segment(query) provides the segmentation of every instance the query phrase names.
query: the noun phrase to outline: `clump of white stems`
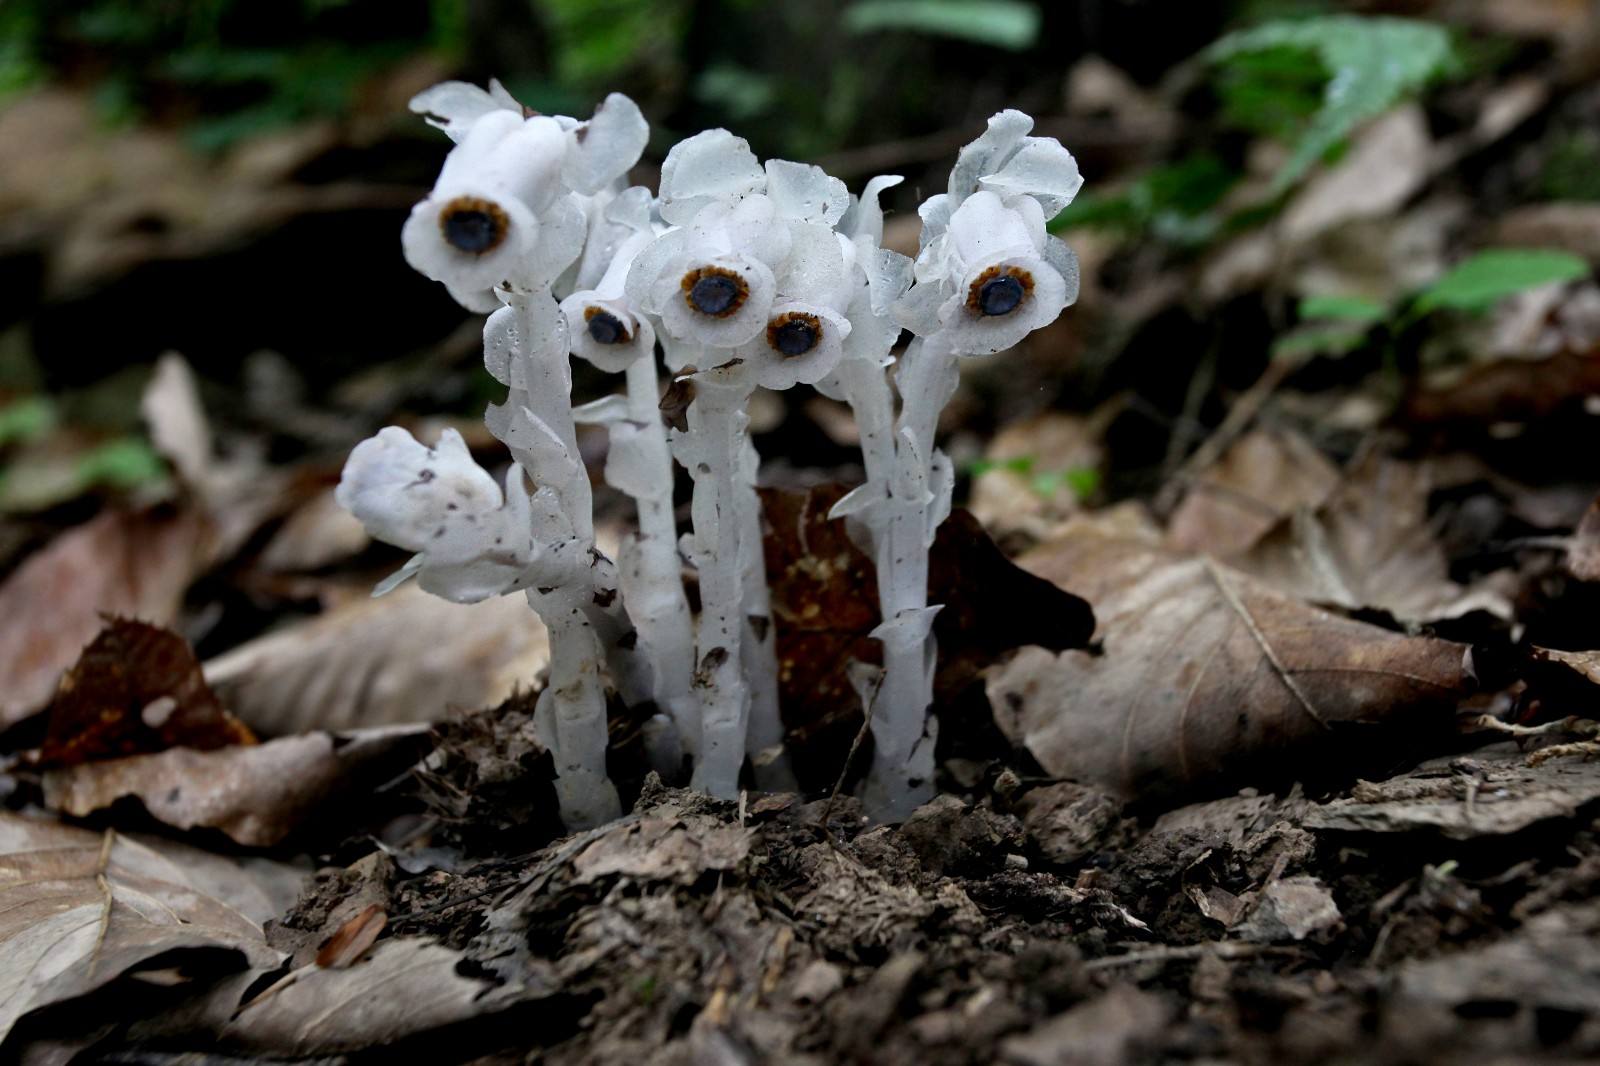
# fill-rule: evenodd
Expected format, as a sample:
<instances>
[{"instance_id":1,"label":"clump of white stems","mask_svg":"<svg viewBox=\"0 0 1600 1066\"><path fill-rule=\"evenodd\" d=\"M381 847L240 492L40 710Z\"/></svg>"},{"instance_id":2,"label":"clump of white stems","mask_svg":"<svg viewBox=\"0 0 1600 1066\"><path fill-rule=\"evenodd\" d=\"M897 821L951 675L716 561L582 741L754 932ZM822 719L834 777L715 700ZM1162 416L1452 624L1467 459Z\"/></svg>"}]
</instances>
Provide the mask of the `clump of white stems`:
<instances>
[{"instance_id":1,"label":"clump of white stems","mask_svg":"<svg viewBox=\"0 0 1600 1066\"><path fill-rule=\"evenodd\" d=\"M939 414L957 386L959 359L1004 350L1055 318L1077 295L1076 260L1044 227L1082 184L1074 160L1054 139L1030 137L1031 118L1006 110L959 156L947 191L923 203L921 249L915 261L883 248L880 194L900 178L873 178L858 199L815 165L756 159L746 142L721 129L692 136L667 153L657 194L625 183L649 136L635 103L613 93L588 121L529 114L495 82L486 90L452 81L420 94L411 104L455 142L431 194L415 208L402 233L407 260L470 310L490 313L484 328L485 365L509 394L485 419L515 461L501 485L473 460L460 436L448 430L432 448L389 426L351 452L338 497L376 537L416 553L377 593L414 576L427 591L461 603L521 591L550 630L551 668L534 717L537 737L553 755L562 820L573 830L602 823L621 813L607 770L607 681L625 703L659 708L648 735L653 763L670 776L692 759L692 785L722 798L737 797L747 759L755 786L773 791L795 787L785 754L748 408L754 390L810 385L850 404L859 419L867 482L838 503L833 517L852 521L877 562L883 666L857 665L852 674L871 722L875 754L862 791L870 815L900 819L934 794L933 619L939 607L927 603L928 549L951 504L951 463L933 444ZM636 501L638 531L623 540L617 565L596 548L589 480L577 447L577 423L608 427L607 482ZM626 377L624 392L573 408L570 356ZM691 530L679 538L673 494L673 460L692 477ZM657 342L683 407L663 420ZM697 569L702 611L692 619L681 574L684 558ZM915 336L898 360L891 354L903 327Z\"/></svg>"}]
</instances>

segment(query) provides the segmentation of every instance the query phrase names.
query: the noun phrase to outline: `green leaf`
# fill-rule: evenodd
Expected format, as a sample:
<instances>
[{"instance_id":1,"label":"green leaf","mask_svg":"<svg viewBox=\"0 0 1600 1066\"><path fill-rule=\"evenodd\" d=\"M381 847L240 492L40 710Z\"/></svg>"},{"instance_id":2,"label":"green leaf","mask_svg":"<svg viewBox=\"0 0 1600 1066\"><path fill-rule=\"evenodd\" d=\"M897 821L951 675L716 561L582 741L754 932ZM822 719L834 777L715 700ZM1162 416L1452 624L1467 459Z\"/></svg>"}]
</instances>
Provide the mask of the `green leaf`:
<instances>
[{"instance_id":1,"label":"green leaf","mask_svg":"<svg viewBox=\"0 0 1600 1066\"><path fill-rule=\"evenodd\" d=\"M75 474L84 486L103 485L118 488L133 488L161 479L166 473L166 463L145 440L135 437L128 437L111 441L83 455L77 462Z\"/></svg>"},{"instance_id":2,"label":"green leaf","mask_svg":"<svg viewBox=\"0 0 1600 1066\"><path fill-rule=\"evenodd\" d=\"M1561 251L1536 249L1491 249L1479 253L1459 264L1418 295L1415 307L1420 313L1442 308L1466 311L1482 311L1503 298L1542 285L1579 279L1590 275L1589 266L1584 259Z\"/></svg>"},{"instance_id":3,"label":"green leaf","mask_svg":"<svg viewBox=\"0 0 1600 1066\"><path fill-rule=\"evenodd\" d=\"M1386 306L1378 302L1359 297L1324 296L1306 298L1299 304L1299 315L1302 320L1327 319L1360 323L1370 323L1378 321L1385 317L1388 310Z\"/></svg>"},{"instance_id":4,"label":"green leaf","mask_svg":"<svg viewBox=\"0 0 1600 1066\"><path fill-rule=\"evenodd\" d=\"M1036 7L1020 0L864 0L846 9L843 22L848 33L863 33L881 30L903 30L952 37L976 43L1019 51L1032 47L1037 42L1040 26L1040 13Z\"/></svg>"},{"instance_id":5,"label":"green leaf","mask_svg":"<svg viewBox=\"0 0 1600 1066\"><path fill-rule=\"evenodd\" d=\"M33 396L16 401L0 409L0 446L12 443L37 439L54 427L57 421L57 411L51 400L43 396Z\"/></svg>"},{"instance_id":6,"label":"green leaf","mask_svg":"<svg viewBox=\"0 0 1600 1066\"><path fill-rule=\"evenodd\" d=\"M1271 356L1278 360L1297 360L1316 355L1343 356L1360 347L1367 337L1367 330L1353 325L1340 324L1334 325L1303 327L1284 334L1277 338L1271 346Z\"/></svg>"},{"instance_id":7,"label":"green leaf","mask_svg":"<svg viewBox=\"0 0 1600 1066\"><path fill-rule=\"evenodd\" d=\"M1211 61L1225 64L1239 57L1276 49L1297 49L1314 55L1326 69L1328 77L1319 110L1310 118L1289 159L1274 178L1273 194L1283 194L1360 123L1374 117L1455 65L1455 55L1448 32L1437 25L1399 18L1334 15L1297 20L1275 21L1227 35L1205 52Z\"/></svg>"},{"instance_id":8,"label":"green leaf","mask_svg":"<svg viewBox=\"0 0 1600 1066\"><path fill-rule=\"evenodd\" d=\"M966 471L970 477L977 477L992 470L1003 470L1022 475L1027 475L1032 471L1036 457L1029 455L1004 460L976 459L966 464Z\"/></svg>"}]
</instances>

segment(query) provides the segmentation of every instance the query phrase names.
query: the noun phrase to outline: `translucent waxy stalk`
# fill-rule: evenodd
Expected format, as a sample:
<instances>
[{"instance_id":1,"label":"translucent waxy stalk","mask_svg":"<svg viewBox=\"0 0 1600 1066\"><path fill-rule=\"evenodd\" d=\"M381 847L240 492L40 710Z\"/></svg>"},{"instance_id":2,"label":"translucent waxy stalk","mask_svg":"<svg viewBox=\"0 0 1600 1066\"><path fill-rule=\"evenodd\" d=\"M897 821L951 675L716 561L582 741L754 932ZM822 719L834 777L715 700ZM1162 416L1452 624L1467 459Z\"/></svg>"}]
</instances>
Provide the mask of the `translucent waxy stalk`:
<instances>
[{"instance_id":1,"label":"translucent waxy stalk","mask_svg":"<svg viewBox=\"0 0 1600 1066\"><path fill-rule=\"evenodd\" d=\"M722 798L736 798L745 751L750 695L743 676L745 620L744 575L741 545L744 539L740 478L747 421L745 407L750 391L748 385L696 381L694 399L687 409L688 428L680 455L695 481L692 499L693 532L687 540L699 574L701 612L697 632L697 668L694 682L700 698L700 736L692 783L695 788Z\"/></svg>"},{"instance_id":2,"label":"translucent waxy stalk","mask_svg":"<svg viewBox=\"0 0 1600 1066\"><path fill-rule=\"evenodd\" d=\"M784 745L785 733L779 703L779 670L764 553L764 539L760 499L754 486L759 459L752 444L746 439L744 469L739 488L742 563L744 639L741 646L744 671L751 691L746 743L756 786L765 791L794 791L798 786Z\"/></svg>"},{"instance_id":3,"label":"translucent waxy stalk","mask_svg":"<svg viewBox=\"0 0 1600 1066\"><path fill-rule=\"evenodd\" d=\"M527 599L545 622L549 632L551 659L549 679L536 704L534 724L537 737L551 751L555 764L555 786L563 823L570 831L591 828L615 819L621 812L619 797L606 772L608 738L605 691L600 670L603 654L601 642L584 609L575 600L583 594L568 587L547 592L530 591Z\"/></svg>"}]
</instances>

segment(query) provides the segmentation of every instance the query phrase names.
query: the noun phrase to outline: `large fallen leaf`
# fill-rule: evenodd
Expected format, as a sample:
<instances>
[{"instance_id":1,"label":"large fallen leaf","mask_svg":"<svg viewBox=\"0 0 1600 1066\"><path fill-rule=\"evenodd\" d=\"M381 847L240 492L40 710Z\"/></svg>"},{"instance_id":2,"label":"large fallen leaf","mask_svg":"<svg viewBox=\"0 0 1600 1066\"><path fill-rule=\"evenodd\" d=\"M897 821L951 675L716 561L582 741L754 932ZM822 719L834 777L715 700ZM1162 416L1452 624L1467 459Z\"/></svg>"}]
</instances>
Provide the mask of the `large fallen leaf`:
<instances>
[{"instance_id":1,"label":"large fallen leaf","mask_svg":"<svg viewBox=\"0 0 1600 1066\"><path fill-rule=\"evenodd\" d=\"M28 1012L86 994L157 958L165 965L182 964L214 973L275 964L278 955L265 945L256 923L207 893L201 881L150 847L109 832L100 834L0 811L0 1040Z\"/></svg>"},{"instance_id":2,"label":"large fallen leaf","mask_svg":"<svg viewBox=\"0 0 1600 1066\"><path fill-rule=\"evenodd\" d=\"M1082 523L1018 560L1030 571L1085 595L1100 620L1101 654L1028 648L991 674L988 689L997 720L1012 741L1025 745L1050 775L1098 785L1125 799L1236 788L1270 770L1277 778L1293 772L1295 757L1315 761L1332 733L1451 707L1468 686L1463 645L1394 633L1309 607L1211 559L1177 554Z\"/></svg>"},{"instance_id":3,"label":"large fallen leaf","mask_svg":"<svg viewBox=\"0 0 1600 1066\"><path fill-rule=\"evenodd\" d=\"M166 625L174 619L188 585L205 562L209 534L206 521L191 512L136 514L110 509L89 522L64 533L27 560L0 586L0 730L33 715L49 702L61 677L105 624L103 615L114 614Z\"/></svg>"},{"instance_id":4,"label":"large fallen leaf","mask_svg":"<svg viewBox=\"0 0 1600 1066\"><path fill-rule=\"evenodd\" d=\"M65 676L51 708L37 763L44 765L60 765L160 751L179 746L202 750L256 742L249 730L227 712L203 678L200 665L188 643L179 635L155 625L118 618L113 618Z\"/></svg>"},{"instance_id":5,"label":"large fallen leaf","mask_svg":"<svg viewBox=\"0 0 1600 1066\"><path fill-rule=\"evenodd\" d=\"M521 596L506 596L471 605L452 604L408 585L375 600L361 594L319 617L250 642L206 663L205 675L238 717L264 733L279 734L437 721L452 709L474 709L496 705L518 688L529 686L548 660L548 639L542 624Z\"/></svg>"},{"instance_id":6,"label":"large fallen leaf","mask_svg":"<svg viewBox=\"0 0 1600 1066\"><path fill-rule=\"evenodd\" d=\"M1276 524L1300 508L1321 505L1339 483L1339 470L1302 436L1286 431L1256 430L1240 438L1211 465L1200 472L1168 522L1167 541L1172 548L1226 557L1250 548Z\"/></svg>"},{"instance_id":7,"label":"large fallen leaf","mask_svg":"<svg viewBox=\"0 0 1600 1066\"><path fill-rule=\"evenodd\" d=\"M279 842L338 797L398 773L422 754L423 726L397 726L342 734L319 732L276 739L263 744L204 751L182 748L49 770L42 775L47 805L78 817L106 808L124 797L137 798L154 817L177 828L217 828L242 845L265 847Z\"/></svg>"},{"instance_id":8,"label":"large fallen leaf","mask_svg":"<svg viewBox=\"0 0 1600 1066\"><path fill-rule=\"evenodd\" d=\"M343 968L323 968L314 963L292 973L238 1009L215 1031L218 1043L283 1056L335 1055L389 1045L451 1024L486 1016L555 991L553 975L546 983L537 967L528 974L534 984L500 984L461 972L462 953L429 940L410 938L379 941L367 959ZM230 982L218 995L218 1007L229 1009L228 992L236 992L239 982Z\"/></svg>"},{"instance_id":9,"label":"large fallen leaf","mask_svg":"<svg viewBox=\"0 0 1600 1066\"><path fill-rule=\"evenodd\" d=\"M834 484L802 492L761 489L768 534L765 544L777 646L783 714L802 778L815 770L814 788L831 784L860 723L861 707L847 674L851 661L880 662L880 646L868 635L878 623L875 567L850 539L845 522L828 519L828 511L845 490ZM940 528L930 554L929 603L943 605L933 627L939 650L934 703L947 703L964 690L998 654L1029 644L1059 649L1086 645L1094 626L1093 612L1080 598L1024 571L1005 557L970 513L957 509Z\"/></svg>"},{"instance_id":10,"label":"large fallen leaf","mask_svg":"<svg viewBox=\"0 0 1600 1066\"><path fill-rule=\"evenodd\" d=\"M1246 553L1229 561L1235 566L1298 598L1349 610L1378 609L1406 622L1425 622L1457 617L1479 609L1505 619L1513 612L1504 597L1489 589L1467 590L1449 578L1449 563L1427 511L1432 478L1428 467L1369 454L1352 469L1329 499L1315 510L1299 509L1277 526Z\"/></svg>"}]
</instances>

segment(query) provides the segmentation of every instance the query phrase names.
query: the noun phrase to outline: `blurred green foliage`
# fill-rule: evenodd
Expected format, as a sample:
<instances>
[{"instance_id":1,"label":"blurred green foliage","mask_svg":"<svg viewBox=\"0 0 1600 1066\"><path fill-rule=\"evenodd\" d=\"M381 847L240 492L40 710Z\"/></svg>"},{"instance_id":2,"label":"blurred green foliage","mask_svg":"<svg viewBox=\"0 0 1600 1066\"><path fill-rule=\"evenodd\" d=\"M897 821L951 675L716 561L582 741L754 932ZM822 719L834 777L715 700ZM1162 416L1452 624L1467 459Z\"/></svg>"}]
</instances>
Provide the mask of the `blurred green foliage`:
<instances>
[{"instance_id":1,"label":"blurred green foliage","mask_svg":"<svg viewBox=\"0 0 1600 1066\"><path fill-rule=\"evenodd\" d=\"M907 30L936 34L1013 50L1028 49L1039 39L1040 13L1037 7L1019 0L860 0L845 11L844 27L853 34L883 30Z\"/></svg>"}]
</instances>

